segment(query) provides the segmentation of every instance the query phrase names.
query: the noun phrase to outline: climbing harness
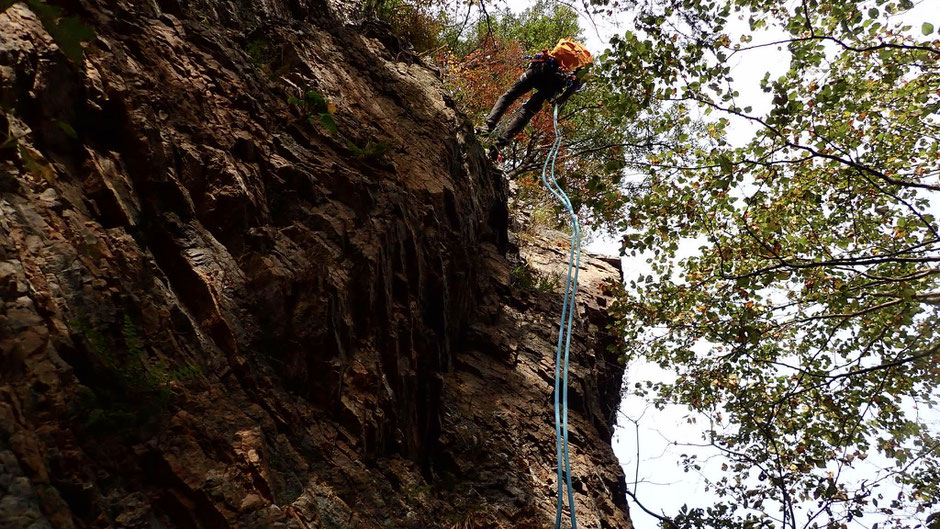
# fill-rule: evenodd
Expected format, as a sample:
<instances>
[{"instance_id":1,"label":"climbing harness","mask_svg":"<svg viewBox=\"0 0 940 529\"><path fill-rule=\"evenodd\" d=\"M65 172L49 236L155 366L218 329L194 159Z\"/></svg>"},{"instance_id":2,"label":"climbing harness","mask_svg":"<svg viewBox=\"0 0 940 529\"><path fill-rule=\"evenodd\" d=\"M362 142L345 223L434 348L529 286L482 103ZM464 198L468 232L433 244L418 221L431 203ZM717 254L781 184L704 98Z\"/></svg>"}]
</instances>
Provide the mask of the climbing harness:
<instances>
[{"instance_id":1,"label":"climbing harness","mask_svg":"<svg viewBox=\"0 0 940 529\"><path fill-rule=\"evenodd\" d=\"M529 55L523 55L523 58L530 61L529 67L532 69L533 65L540 64L549 69L550 72L556 72L560 67L560 65L556 59L548 53L547 48L541 52L538 53L533 56Z\"/></svg>"},{"instance_id":2,"label":"climbing harness","mask_svg":"<svg viewBox=\"0 0 940 529\"><path fill-rule=\"evenodd\" d=\"M555 361L554 409L555 415L557 469L557 503L555 529L560 529L563 505L563 472L566 487L572 529L577 529L577 525L571 475L568 441L568 371L571 334L577 289L580 260L580 229L578 221L568 196L557 182L555 175L555 166L562 139L558 129L558 113L559 107L556 103L553 114L553 126L555 138L544 164L541 179L545 186L567 209L572 221L572 243L569 251L568 270L565 286L565 295L561 314ZM561 381L561 408L559 408L559 387ZM562 348L564 348L563 363L562 369ZM545 177L550 173L550 181Z\"/></svg>"}]
</instances>

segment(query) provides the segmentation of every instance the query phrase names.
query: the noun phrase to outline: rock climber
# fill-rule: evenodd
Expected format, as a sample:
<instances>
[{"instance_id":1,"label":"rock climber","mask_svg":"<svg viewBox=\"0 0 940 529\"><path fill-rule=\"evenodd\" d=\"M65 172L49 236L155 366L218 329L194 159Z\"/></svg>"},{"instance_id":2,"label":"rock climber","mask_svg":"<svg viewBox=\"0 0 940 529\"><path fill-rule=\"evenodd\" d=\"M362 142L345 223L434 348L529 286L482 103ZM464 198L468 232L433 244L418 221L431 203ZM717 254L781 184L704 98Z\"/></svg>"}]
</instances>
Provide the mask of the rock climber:
<instances>
[{"instance_id":1,"label":"rock climber","mask_svg":"<svg viewBox=\"0 0 940 529\"><path fill-rule=\"evenodd\" d=\"M589 51L581 44L565 37L550 51L544 49L532 58L527 69L522 75L497 101L485 120L485 126L476 131L482 135L491 135L499 121L511 104L524 94L534 89L537 90L495 140L491 155L497 157L501 148L508 144L511 139L524 128L547 100L554 104L563 105L571 95L583 86L588 69L593 60Z\"/></svg>"}]
</instances>

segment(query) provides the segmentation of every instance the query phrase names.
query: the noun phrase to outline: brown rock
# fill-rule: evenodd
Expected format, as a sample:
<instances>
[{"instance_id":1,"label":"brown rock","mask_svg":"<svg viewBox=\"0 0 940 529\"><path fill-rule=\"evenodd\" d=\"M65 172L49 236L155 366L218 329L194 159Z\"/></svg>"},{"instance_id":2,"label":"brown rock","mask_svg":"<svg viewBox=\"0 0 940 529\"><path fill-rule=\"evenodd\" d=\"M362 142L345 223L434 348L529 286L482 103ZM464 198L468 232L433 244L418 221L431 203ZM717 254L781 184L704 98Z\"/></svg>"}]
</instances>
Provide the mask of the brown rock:
<instances>
[{"instance_id":1,"label":"brown rock","mask_svg":"<svg viewBox=\"0 0 940 529\"><path fill-rule=\"evenodd\" d=\"M495 528L549 527L554 517L553 354L560 295L518 290L509 279L519 256L508 254L506 187L489 165L465 117L455 111L436 73L375 22L355 25L339 19L322 0L272 0L267 2L90 0L69 4L69 13L96 30L80 66L67 59L27 5L19 2L0 14L0 129L12 131L18 147L0 152L0 527L449 527L462 523ZM582 528L629 527L621 474L608 444L621 373L606 353L601 282L617 273L602 261L586 258L571 369L572 460ZM309 110L287 101L312 90L330 99L342 138L307 120ZM563 253L548 239L521 251L534 267L550 271ZM348 145L387 145L383 155L362 155Z\"/></svg>"},{"instance_id":2,"label":"brown rock","mask_svg":"<svg viewBox=\"0 0 940 529\"><path fill-rule=\"evenodd\" d=\"M265 503L263 499L259 495L255 494L247 494L241 503L240 510L242 512L248 512L256 510L262 507Z\"/></svg>"}]
</instances>

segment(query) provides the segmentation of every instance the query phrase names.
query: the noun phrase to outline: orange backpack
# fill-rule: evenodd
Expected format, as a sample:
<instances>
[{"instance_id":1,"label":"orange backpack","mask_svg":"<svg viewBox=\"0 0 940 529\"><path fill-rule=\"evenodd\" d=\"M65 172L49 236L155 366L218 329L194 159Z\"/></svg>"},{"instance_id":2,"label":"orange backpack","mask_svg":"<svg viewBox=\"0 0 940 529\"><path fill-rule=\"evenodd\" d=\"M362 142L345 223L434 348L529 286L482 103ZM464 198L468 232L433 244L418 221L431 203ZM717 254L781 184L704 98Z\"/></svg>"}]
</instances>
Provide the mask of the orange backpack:
<instances>
[{"instance_id":1,"label":"orange backpack","mask_svg":"<svg viewBox=\"0 0 940 529\"><path fill-rule=\"evenodd\" d=\"M565 38L560 40L556 46L550 51L550 55L557 61L562 69L569 71L573 71L588 64L592 63L593 59L589 51L581 44L568 38Z\"/></svg>"}]
</instances>

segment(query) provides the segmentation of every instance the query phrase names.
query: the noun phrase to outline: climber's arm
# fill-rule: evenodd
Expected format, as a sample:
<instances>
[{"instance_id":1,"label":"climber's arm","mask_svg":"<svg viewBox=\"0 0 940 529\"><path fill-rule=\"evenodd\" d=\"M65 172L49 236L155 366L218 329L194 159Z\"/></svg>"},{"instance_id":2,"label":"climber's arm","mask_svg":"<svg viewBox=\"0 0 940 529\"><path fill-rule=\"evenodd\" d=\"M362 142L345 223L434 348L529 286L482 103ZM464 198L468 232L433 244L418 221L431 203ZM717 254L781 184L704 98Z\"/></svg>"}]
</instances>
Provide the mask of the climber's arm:
<instances>
[{"instance_id":1,"label":"climber's arm","mask_svg":"<svg viewBox=\"0 0 940 529\"><path fill-rule=\"evenodd\" d=\"M568 84L562 93L553 100L552 103L560 107L564 106L568 99L583 86L583 82L577 78L573 78Z\"/></svg>"}]
</instances>

